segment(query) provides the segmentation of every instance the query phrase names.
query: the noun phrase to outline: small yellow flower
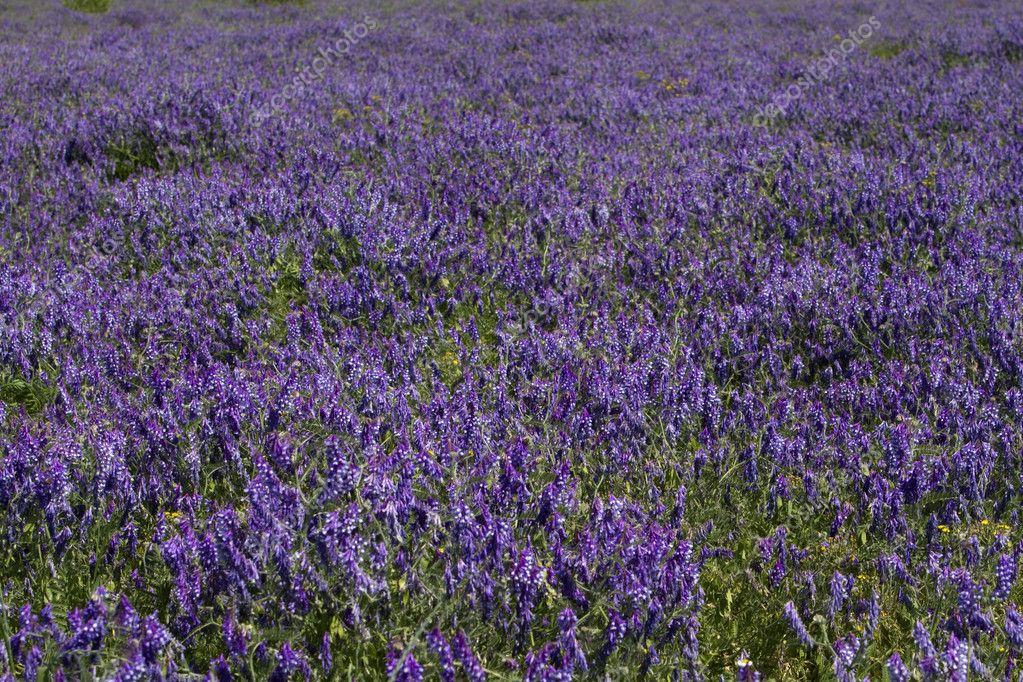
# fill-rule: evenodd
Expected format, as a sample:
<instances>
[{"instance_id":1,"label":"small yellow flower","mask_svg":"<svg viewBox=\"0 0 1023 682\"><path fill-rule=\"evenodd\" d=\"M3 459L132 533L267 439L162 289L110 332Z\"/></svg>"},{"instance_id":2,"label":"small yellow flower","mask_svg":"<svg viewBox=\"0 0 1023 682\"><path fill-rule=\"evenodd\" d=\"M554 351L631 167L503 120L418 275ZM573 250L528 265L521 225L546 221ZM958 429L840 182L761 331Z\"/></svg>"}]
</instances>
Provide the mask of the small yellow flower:
<instances>
[{"instance_id":1,"label":"small yellow flower","mask_svg":"<svg viewBox=\"0 0 1023 682\"><path fill-rule=\"evenodd\" d=\"M949 533L950 531L947 525L938 525L937 528L943 533Z\"/></svg>"},{"instance_id":2,"label":"small yellow flower","mask_svg":"<svg viewBox=\"0 0 1023 682\"><path fill-rule=\"evenodd\" d=\"M981 519L981 524L985 526L989 525L989 521L987 519L983 519L982 521Z\"/></svg>"},{"instance_id":3,"label":"small yellow flower","mask_svg":"<svg viewBox=\"0 0 1023 682\"><path fill-rule=\"evenodd\" d=\"M347 108L342 107L334 110L333 113L333 121L336 123L345 123L354 119L353 113Z\"/></svg>"},{"instance_id":4,"label":"small yellow flower","mask_svg":"<svg viewBox=\"0 0 1023 682\"><path fill-rule=\"evenodd\" d=\"M668 92L672 92L684 89L689 83L689 78L679 78L674 80L662 79L661 84L664 89Z\"/></svg>"}]
</instances>

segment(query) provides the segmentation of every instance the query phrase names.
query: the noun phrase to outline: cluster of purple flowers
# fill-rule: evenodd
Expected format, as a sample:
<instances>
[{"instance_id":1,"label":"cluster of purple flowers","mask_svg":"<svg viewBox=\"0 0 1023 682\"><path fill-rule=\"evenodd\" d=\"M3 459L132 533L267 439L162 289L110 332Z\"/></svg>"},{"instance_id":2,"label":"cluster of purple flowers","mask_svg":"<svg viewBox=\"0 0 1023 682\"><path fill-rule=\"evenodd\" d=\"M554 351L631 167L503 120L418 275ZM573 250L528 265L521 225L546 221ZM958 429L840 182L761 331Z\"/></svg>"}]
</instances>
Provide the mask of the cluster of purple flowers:
<instances>
[{"instance_id":1,"label":"cluster of purple flowers","mask_svg":"<svg viewBox=\"0 0 1023 682\"><path fill-rule=\"evenodd\" d=\"M26 2L0 12L0 350L0 680L463 680L676 679L1014 679L1023 663L1020 502L1023 486L1023 139L1023 9L1009 0L875 7L810 0L794 11L764 0L746 6L534 0L506 3L219 3L142 1L98 15ZM872 35L767 128L750 119L756 105L787 89L835 40L871 19ZM338 42L365 16L374 23L332 68L318 68L318 49ZM295 65L314 64L315 87L291 87ZM249 119L266 102L286 115Z\"/></svg>"}]
</instances>

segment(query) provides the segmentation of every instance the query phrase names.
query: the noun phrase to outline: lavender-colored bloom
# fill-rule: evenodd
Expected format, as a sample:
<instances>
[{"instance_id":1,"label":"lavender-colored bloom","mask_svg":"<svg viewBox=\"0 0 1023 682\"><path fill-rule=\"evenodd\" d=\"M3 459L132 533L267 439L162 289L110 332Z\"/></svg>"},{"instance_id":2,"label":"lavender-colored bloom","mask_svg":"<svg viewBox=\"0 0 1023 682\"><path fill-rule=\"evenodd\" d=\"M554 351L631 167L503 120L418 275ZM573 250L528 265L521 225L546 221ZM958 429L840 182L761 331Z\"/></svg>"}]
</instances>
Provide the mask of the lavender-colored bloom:
<instances>
[{"instance_id":1,"label":"lavender-colored bloom","mask_svg":"<svg viewBox=\"0 0 1023 682\"><path fill-rule=\"evenodd\" d=\"M285 682L291 678L292 674L297 672L302 675L304 679L309 680L311 676L311 671L309 666L302 655L291 648L290 644L285 642L282 646L277 655L277 664L269 678L273 682Z\"/></svg>"},{"instance_id":2,"label":"lavender-colored bloom","mask_svg":"<svg viewBox=\"0 0 1023 682\"><path fill-rule=\"evenodd\" d=\"M330 633L326 632L323 636L319 652L319 659L322 672L326 675L330 674L333 667L333 660L331 650Z\"/></svg>"},{"instance_id":3,"label":"lavender-colored bloom","mask_svg":"<svg viewBox=\"0 0 1023 682\"><path fill-rule=\"evenodd\" d=\"M1018 649L1023 650L1023 616L1016 610L1015 605L1010 605L1006 611L1005 624L1005 629L1006 635L1012 645Z\"/></svg>"},{"instance_id":4,"label":"lavender-colored bloom","mask_svg":"<svg viewBox=\"0 0 1023 682\"><path fill-rule=\"evenodd\" d=\"M914 627L913 636L922 657L927 658L936 658L937 652L925 627L920 621L917 621Z\"/></svg>"},{"instance_id":5,"label":"lavender-colored bloom","mask_svg":"<svg viewBox=\"0 0 1023 682\"><path fill-rule=\"evenodd\" d=\"M995 587L991 595L996 599L1001 600L1007 599L1016 580L1017 571L1016 560L1010 555L1002 554L999 558L995 574Z\"/></svg>"},{"instance_id":6,"label":"lavender-colored bloom","mask_svg":"<svg viewBox=\"0 0 1023 682\"><path fill-rule=\"evenodd\" d=\"M33 647L28 653L25 658L23 674L26 680L35 681L42 659L42 651L37 647Z\"/></svg>"},{"instance_id":7,"label":"lavender-colored bloom","mask_svg":"<svg viewBox=\"0 0 1023 682\"><path fill-rule=\"evenodd\" d=\"M456 676L454 657L450 646L447 640L439 629L435 628L427 634L427 642L430 648L439 659L440 675L442 682L453 682Z\"/></svg>"},{"instance_id":8,"label":"lavender-colored bloom","mask_svg":"<svg viewBox=\"0 0 1023 682\"><path fill-rule=\"evenodd\" d=\"M144 682L148 679L152 678L152 670L144 661L141 656L136 655L126 661L122 664L114 677L115 682Z\"/></svg>"},{"instance_id":9,"label":"lavender-colored bloom","mask_svg":"<svg viewBox=\"0 0 1023 682\"><path fill-rule=\"evenodd\" d=\"M586 657L578 640L576 630L576 624L578 620L572 609L567 608L558 617L558 625L560 633L563 656L566 661L571 661L572 666L584 672L589 668Z\"/></svg>"},{"instance_id":10,"label":"lavender-colored bloom","mask_svg":"<svg viewBox=\"0 0 1023 682\"><path fill-rule=\"evenodd\" d=\"M737 669L737 679L741 682L758 682L761 678L761 674L755 670L752 662L749 658L747 653L743 651L736 663Z\"/></svg>"},{"instance_id":11,"label":"lavender-colored bloom","mask_svg":"<svg viewBox=\"0 0 1023 682\"><path fill-rule=\"evenodd\" d=\"M959 601L959 607L971 626L986 630L990 630L993 626L988 616L982 610L981 606L983 598L982 588L971 577L964 568L958 573L957 582Z\"/></svg>"},{"instance_id":12,"label":"lavender-colored bloom","mask_svg":"<svg viewBox=\"0 0 1023 682\"><path fill-rule=\"evenodd\" d=\"M1015 605L1019 512L1014 480L1023 430L1023 208L1019 204L1023 27L1017 1L880 3L867 18L857 3L750 3L748 13L714 3L403 3L384 13L374 3L137 1L101 14L105 0L6 3L0 21L0 265L0 567L0 675L62 679L177 679L187 666L217 680L313 677L363 665L362 677L483 679L486 667L535 680L632 671L696 680L744 648L768 671L826 623L839 679L888 668L892 677L1008 676L1023 646ZM880 594L921 615L905 665L884 648ZM781 614L792 638L755 619L726 634L753 591L764 588L765 614Z\"/></svg>"},{"instance_id":13,"label":"lavender-colored bloom","mask_svg":"<svg viewBox=\"0 0 1023 682\"><path fill-rule=\"evenodd\" d=\"M897 652L891 655L887 662L887 670L892 682L908 682L911 678L911 672L906 666Z\"/></svg>"},{"instance_id":14,"label":"lavender-colored bloom","mask_svg":"<svg viewBox=\"0 0 1023 682\"><path fill-rule=\"evenodd\" d=\"M852 576L844 576L841 572L835 571L830 582L830 599L828 605L828 620L833 625L837 615L843 607L851 592L855 582Z\"/></svg>"},{"instance_id":15,"label":"lavender-colored bloom","mask_svg":"<svg viewBox=\"0 0 1023 682\"><path fill-rule=\"evenodd\" d=\"M159 623L157 619L152 616L147 616L142 621L139 633L141 652L147 664L152 665L157 664L158 658L173 641L173 637L168 630Z\"/></svg>"},{"instance_id":16,"label":"lavender-colored bloom","mask_svg":"<svg viewBox=\"0 0 1023 682\"><path fill-rule=\"evenodd\" d=\"M784 607L783 615L800 642L806 646L812 647L816 644L804 624L793 602L789 600Z\"/></svg>"},{"instance_id":17,"label":"lavender-colored bloom","mask_svg":"<svg viewBox=\"0 0 1023 682\"><path fill-rule=\"evenodd\" d=\"M236 623L233 615L229 612L225 615L222 626L223 636L228 651L231 655L244 658L247 654L248 643L248 638L242 629Z\"/></svg>"},{"instance_id":18,"label":"lavender-colored bloom","mask_svg":"<svg viewBox=\"0 0 1023 682\"><path fill-rule=\"evenodd\" d=\"M423 668L417 661L411 652L407 652L403 653L400 649L393 648L388 652L387 674L397 682L422 682L423 678Z\"/></svg>"},{"instance_id":19,"label":"lavender-colored bloom","mask_svg":"<svg viewBox=\"0 0 1023 682\"><path fill-rule=\"evenodd\" d=\"M849 635L837 641L834 646L834 664L833 668L837 679L841 682L855 682L856 678L853 670L854 662L861 649L863 643L855 635Z\"/></svg>"},{"instance_id":20,"label":"lavender-colored bloom","mask_svg":"<svg viewBox=\"0 0 1023 682\"><path fill-rule=\"evenodd\" d=\"M463 632L459 631L453 639L452 644L452 648L455 656L461 664L465 674L471 682L482 682L487 678L483 667L471 649L467 638Z\"/></svg>"},{"instance_id":21,"label":"lavender-colored bloom","mask_svg":"<svg viewBox=\"0 0 1023 682\"><path fill-rule=\"evenodd\" d=\"M871 596L867 608L867 622L864 631L864 639L868 642L873 639L878 627L881 615L880 605L878 596L876 592L872 591Z\"/></svg>"},{"instance_id":22,"label":"lavender-colored bloom","mask_svg":"<svg viewBox=\"0 0 1023 682\"><path fill-rule=\"evenodd\" d=\"M232 675L229 663L222 657L219 657L211 663L211 668L212 678L218 682L233 682L234 677Z\"/></svg>"},{"instance_id":23,"label":"lavender-colored bloom","mask_svg":"<svg viewBox=\"0 0 1023 682\"><path fill-rule=\"evenodd\" d=\"M970 656L969 653L969 643L958 639L953 633L950 638L943 656L949 680L956 682L965 682L968 678Z\"/></svg>"}]
</instances>

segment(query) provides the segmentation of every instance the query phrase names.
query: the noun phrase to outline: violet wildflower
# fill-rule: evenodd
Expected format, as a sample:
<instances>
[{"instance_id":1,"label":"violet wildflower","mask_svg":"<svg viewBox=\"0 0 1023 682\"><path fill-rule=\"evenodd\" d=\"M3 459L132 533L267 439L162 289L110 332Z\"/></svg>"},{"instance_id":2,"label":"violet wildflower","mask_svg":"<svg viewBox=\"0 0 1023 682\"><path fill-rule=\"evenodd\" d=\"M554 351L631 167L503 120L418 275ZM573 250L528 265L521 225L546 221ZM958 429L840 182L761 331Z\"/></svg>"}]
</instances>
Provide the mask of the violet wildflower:
<instances>
[{"instance_id":1,"label":"violet wildflower","mask_svg":"<svg viewBox=\"0 0 1023 682\"><path fill-rule=\"evenodd\" d=\"M739 682L759 682L761 675L755 669L752 662L749 658L747 652L743 651L736 663L737 669L737 678Z\"/></svg>"},{"instance_id":2,"label":"violet wildflower","mask_svg":"<svg viewBox=\"0 0 1023 682\"><path fill-rule=\"evenodd\" d=\"M1023 616L1016 609L1015 604L1010 604L1006 612L1005 621L1005 629L1006 635L1010 643L1018 650L1023 650Z\"/></svg>"},{"instance_id":3,"label":"violet wildflower","mask_svg":"<svg viewBox=\"0 0 1023 682\"><path fill-rule=\"evenodd\" d=\"M889 676L893 682L908 682L911 678L911 672L906 666L897 652L891 655L887 662L887 668Z\"/></svg>"},{"instance_id":4,"label":"violet wildflower","mask_svg":"<svg viewBox=\"0 0 1023 682\"><path fill-rule=\"evenodd\" d=\"M805 626L793 602L790 601L785 604L783 614L785 618L801 643L808 647L812 647L816 644Z\"/></svg>"},{"instance_id":5,"label":"violet wildflower","mask_svg":"<svg viewBox=\"0 0 1023 682\"><path fill-rule=\"evenodd\" d=\"M992 595L995 599L1002 600L1006 599L1009 595L1015 582L1017 573L1017 568L1015 559L1010 555L1002 554L999 558L995 572L995 588Z\"/></svg>"},{"instance_id":6,"label":"violet wildflower","mask_svg":"<svg viewBox=\"0 0 1023 682\"><path fill-rule=\"evenodd\" d=\"M483 682L486 678L486 674L482 666L470 647L468 640L463 631L459 631L454 638L452 642L452 648L455 656L461 664L465 674L471 682Z\"/></svg>"},{"instance_id":7,"label":"violet wildflower","mask_svg":"<svg viewBox=\"0 0 1023 682\"><path fill-rule=\"evenodd\" d=\"M333 668L333 660L331 650L330 632L325 632L322 639L319 651L319 660L322 672L326 675L330 674Z\"/></svg>"},{"instance_id":8,"label":"violet wildflower","mask_svg":"<svg viewBox=\"0 0 1023 682\"><path fill-rule=\"evenodd\" d=\"M442 682L453 682L456 676L454 657L450 646L447 640L438 628L434 628L427 635L427 643L430 648L439 659L440 675Z\"/></svg>"}]
</instances>

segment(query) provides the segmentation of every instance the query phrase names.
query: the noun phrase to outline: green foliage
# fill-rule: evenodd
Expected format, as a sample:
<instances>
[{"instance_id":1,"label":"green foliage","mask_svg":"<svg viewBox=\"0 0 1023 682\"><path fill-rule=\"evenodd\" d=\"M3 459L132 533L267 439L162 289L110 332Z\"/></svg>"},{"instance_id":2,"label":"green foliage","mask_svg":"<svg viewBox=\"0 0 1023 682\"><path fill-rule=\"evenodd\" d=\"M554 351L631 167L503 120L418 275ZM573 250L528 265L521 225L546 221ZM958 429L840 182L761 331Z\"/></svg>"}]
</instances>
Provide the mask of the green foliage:
<instances>
[{"instance_id":1,"label":"green foliage","mask_svg":"<svg viewBox=\"0 0 1023 682\"><path fill-rule=\"evenodd\" d=\"M277 258L270 271L272 283L266 295L266 314L272 322L274 330L272 337L283 341L287 334L286 322L288 315L308 302L308 297L300 270L300 258L296 252L289 248Z\"/></svg>"},{"instance_id":2,"label":"green foliage","mask_svg":"<svg viewBox=\"0 0 1023 682\"><path fill-rule=\"evenodd\" d=\"M109 12L111 8L111 0L63 0L64 6L75 11L93 14L101 14Z\"/></svg>"},{"instance_id":3,"label":"green foliage","mask_svg":"<svg viewBox=\"0 0 1023 682\"><path fill-rule=\"evenodd\" d=\"M971 56L967 54L963 54L951 49L944 49L940 55L942 67L941 70L943 73L954 68L970 64L973 60Z\"/></svg>"},{"instance_id":4,"label":"green foliage","mask_svg":"<svg viewBox=\"0 0 1023 682\"><path fill-rule=\"evenodd\" d=\"M124 136L119 139L108 144L105 150L107 156L113 163L113 168L108 171L108 178L122 181L139 174L146 169L158 171L166 164L172 161L159 146L153 136L147 132L138 131L133 134Z\"/></svg>"},{"instance_id":5,"label":"green foliage","mask_svg":"<svg viewBox=\"0 0 1023 682\"><path fill-rule=\"evenodd\" d=\"M293 5L302 6L306 4L306 0L249 0L250 4L259 5Z\"/></svg>"},{"instance_id":6,"label":"green foliage","mask_svg":"<svg viewBox=\"0 0 1023 682\"><path fill-rule=\"evenodd\" d=\"M880 40L870 45L868 49L870 54L882 60L889 60L896 57L907 49L908 45L904 42L896 40Z\"/></svg>"},{"instance_id":7,"label":"green foliage","mask_svg":"<svg viewBox=\"0 0 1023 682\"><path fill-rule=\"evenodd\" d=\"M1002 43L1002 53L1007 61L1010 63L1015 64L1023 61L1023 43L1007 40Z\"/></svg>"},{"instance_id":8,"label":"green foliage","mask_svg":"<svg viewBox=\"0 0 1023 682\"><path fill-rule=\"evenodd\" d=\"M41 412L56 398L57 392L54 387L38 377L26 380L9 371L0 371L0 402L10 406L22 406L31 414L37 414Z\"/></svg>"},{"instance_id":9,"label":"green foliage","mask_svg":"<svg viewBox=\"0 0 1023 682\"><path fill-rule=\"evenodd\" d=\"M227 138L220 124L215 122L203 126L189 135L174 139L154 133L147 124L125 131L119 131L104 145L104 153L108 161L106 180L124 181L137 176L148 170L160 173L172 173L187 165L194 165L205 170L215 162L236 158L239 148L238 143Z\"/></svg>"}]
</instances>

